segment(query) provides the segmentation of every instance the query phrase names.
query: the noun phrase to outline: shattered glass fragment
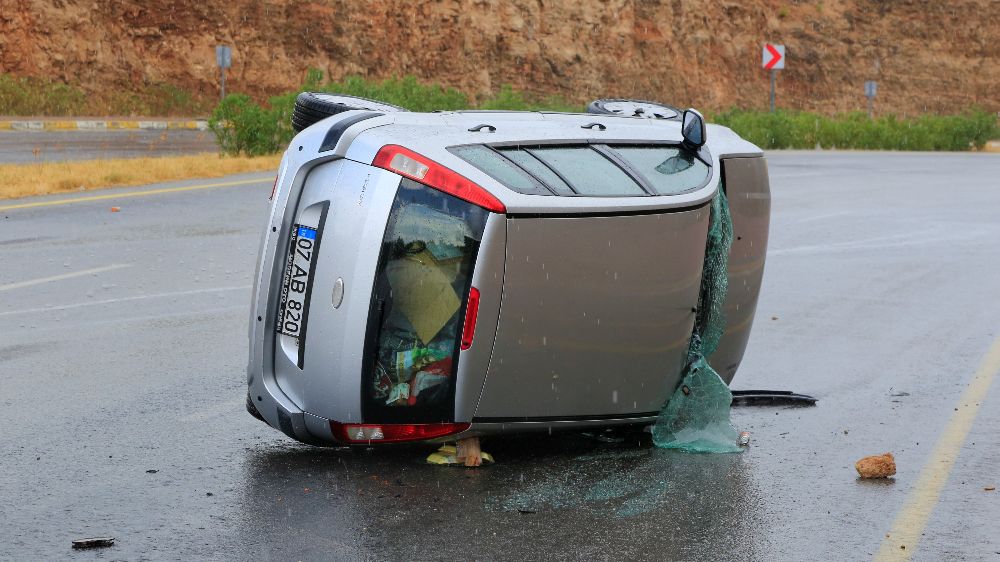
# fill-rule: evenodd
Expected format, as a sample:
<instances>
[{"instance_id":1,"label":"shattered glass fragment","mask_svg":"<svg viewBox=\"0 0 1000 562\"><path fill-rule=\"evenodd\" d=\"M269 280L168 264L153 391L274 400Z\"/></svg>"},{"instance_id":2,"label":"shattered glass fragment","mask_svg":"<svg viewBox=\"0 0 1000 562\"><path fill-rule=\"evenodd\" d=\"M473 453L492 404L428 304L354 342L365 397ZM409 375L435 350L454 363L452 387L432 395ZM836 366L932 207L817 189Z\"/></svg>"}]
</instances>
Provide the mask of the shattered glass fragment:
<instances>
[{"instance_id":1,"label":"shattered glass fragment","mask_svg":"<svg viewBox=\"0 0 1000 562\"><path fill-rule=\"evenodd\" d=\"M660 413L652 430L653 440L657 447L693 452L726 453L742 451L738 444L739 434L730 422L731 391L705 358L715 351L723 335L725 323L723 307L728 287L728 256L732 241L733 229L727 201L721 184L717 195L712 203L704 267L694 329L688 350L687 363L681 383Z\"/></svg>"}]
</instances>

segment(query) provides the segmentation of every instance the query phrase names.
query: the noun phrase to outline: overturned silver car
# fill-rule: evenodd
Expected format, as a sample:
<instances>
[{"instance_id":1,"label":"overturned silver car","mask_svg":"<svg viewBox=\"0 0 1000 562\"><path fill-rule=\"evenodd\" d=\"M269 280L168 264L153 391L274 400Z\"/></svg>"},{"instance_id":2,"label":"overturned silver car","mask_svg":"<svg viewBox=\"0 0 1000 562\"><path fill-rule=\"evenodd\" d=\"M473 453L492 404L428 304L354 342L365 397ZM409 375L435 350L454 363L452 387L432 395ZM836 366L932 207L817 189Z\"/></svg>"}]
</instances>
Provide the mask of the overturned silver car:
<instances>
[{"instance_id":1,"label":"overturned silver car","mask_svg":"<svg viewBox=\"0 0 1000 562\"><path fill-rule=\"evenodd\" d=\"M770 207L767 167L761 150L725 128L705 124L696 112L625 100L595 101L589 114L475 111L416 113L362 100L310 94L313 114L298 117L301 128L282 159L258 262L249 334L248 411L296 440L317 444L351 444L448 439L505 432L652 423L680 381L697 311L712 199L723 189L728 199L733 229L724 335L708 361L728 384L744 354L756 306L766 252Z\"/></svg>"}]
</instances>

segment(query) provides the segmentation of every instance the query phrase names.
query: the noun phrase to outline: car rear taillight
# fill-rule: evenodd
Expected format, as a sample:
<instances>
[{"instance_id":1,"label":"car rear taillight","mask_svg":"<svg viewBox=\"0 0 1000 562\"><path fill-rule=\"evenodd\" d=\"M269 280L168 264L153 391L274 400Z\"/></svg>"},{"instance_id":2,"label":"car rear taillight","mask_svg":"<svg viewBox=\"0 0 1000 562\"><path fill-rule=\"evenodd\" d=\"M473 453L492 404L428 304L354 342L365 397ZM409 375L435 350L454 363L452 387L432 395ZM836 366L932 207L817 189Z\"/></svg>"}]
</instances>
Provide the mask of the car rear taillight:
<instances>
[{"instance_id":1,"label":"car rear taillight","mask_svg":"<svg viewBox=\"0 0 1000 562\"><path fill-rule=\"evenodd\" d=\"M458 198L496 213L506 213L506 208L497 198L480 186L450 169L404 147L397 145L385 145L379 151L372 162L373 166L391 171Z\"/></svg>"},{"instance_id":2,"label":"car rear taillight","mask_svg":"<svg viewBox=\"0 0 1000 562\"><path fill-rule=\"evenodd\" d=\"M274 199L275 194L278 180L278 176L276 174L275 180L274 180L271 193L268 199L269 201Z\"/></svg>"},{"instance_id":3,"label":"car rear taillight","mask_svg":"<svg viewBox=\"0 0 1000 562\"><path fill-rule=\"evenodd\" d=\"M466 311L461 344L461 349L466 350L470 348L473 341L477 320L480 296L479 290L474 287L470 289Z\"/></svg>"},{"instance_id":4,"label":"car rear taillight","mask_svg":"<svg viewBox=\"0 0 1000 562\"><path fill-rule=\"evenodd\" d=\"M472 425L468 423L401 424L347 424L331 421L330 426L335 438L344 443L402 442L427 440L456 434L468 429Z\"/></svg>"}]
</instances>

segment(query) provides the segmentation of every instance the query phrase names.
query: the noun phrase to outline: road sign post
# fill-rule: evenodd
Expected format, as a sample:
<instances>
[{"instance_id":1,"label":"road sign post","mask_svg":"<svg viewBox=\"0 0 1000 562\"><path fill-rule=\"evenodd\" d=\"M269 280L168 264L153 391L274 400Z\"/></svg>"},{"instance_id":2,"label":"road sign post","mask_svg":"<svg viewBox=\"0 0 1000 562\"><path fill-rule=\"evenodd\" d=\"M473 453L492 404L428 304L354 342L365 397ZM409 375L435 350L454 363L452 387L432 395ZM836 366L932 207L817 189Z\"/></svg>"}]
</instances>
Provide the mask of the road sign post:
<instances>
[{"instance_id":1,"label":"road sign post","mask_svg":"<svg viewBox=\"0 0 1000 562\"><path fill-rule=\"evenodd\" d=\"M217 65L220 69L220 88L221 98L224 98L226 94L225 89L226 69L231 68L231 47L223 45L218 45L216 48L216 59Z\"/></svg>"},{"instance_id":2,"label":"road sign post","mask_svg":"<svg viewBox=\"0 0 1000 562\"><path fill-rule=\"evenodd\" d=\"M776 97L776 79L778 70L784 69L785 65L785 46L765 43L762 50L762 64L763 68L771 71L770 76L770 110L773 114L776 105L775 101Z\"/></svg>"},{"instance_id":3,"label":"road sign post","mask_svg":"<svg viewBox=\"0 0 1000 562\"><path fill-rule=\"evenodd\" d=\"M776 82L777 71L772 69L770 72L770 112L773 113L775 112Z\"/></svg>"},{"instance_id":4,"label":"road sign post","mask_svg":"<svg viewBox=\"0 0 1000 562\"><path fill-rule=\"evenodd\" d=\"M869 119L873 119L873 101L876 96L877 92L877 81L866 81L864 85L865 96L866 96L868 103L868 115Z\"/></svg>"}]
</instances>

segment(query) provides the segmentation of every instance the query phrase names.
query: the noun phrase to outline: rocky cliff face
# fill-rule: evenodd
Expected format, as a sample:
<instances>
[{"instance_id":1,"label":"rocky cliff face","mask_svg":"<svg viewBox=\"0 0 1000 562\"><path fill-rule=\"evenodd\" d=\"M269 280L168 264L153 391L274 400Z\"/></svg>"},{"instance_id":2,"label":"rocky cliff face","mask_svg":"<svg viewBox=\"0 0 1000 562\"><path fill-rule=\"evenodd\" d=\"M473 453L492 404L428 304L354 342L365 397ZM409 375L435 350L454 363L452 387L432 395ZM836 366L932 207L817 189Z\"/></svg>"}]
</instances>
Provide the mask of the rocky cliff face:
<instances>
[{"instance_id":1,"label":"rocky cliff face","mask_svg":"<svg viewBox=\"0 0 1000 562\"><path fill-rule=\"evenodd\" d=\"M373 78L410 74L482 95L506 83L539 95L556 93L579 103L598 97L638 97L715 110L734 106L766 108L769 87L767 71L761 69L761 45L766 41L787 45L787 67L778 77L778 106L827 112L864 109L863 81L879 80L876 108L881 112L955 111L973 104L1000 111L1000 1L826 0L813 2L753 0L707 2L691 0L422 0L418 1L168 0L1 0L0 5L0 72L50 77L96 91L167 82L211 96L218 90L214 45L233 45L233 64L228 81L229 89L262 97L297 87L311 66L336 79L352 73Z\"/></svg>"}]
</instances>

